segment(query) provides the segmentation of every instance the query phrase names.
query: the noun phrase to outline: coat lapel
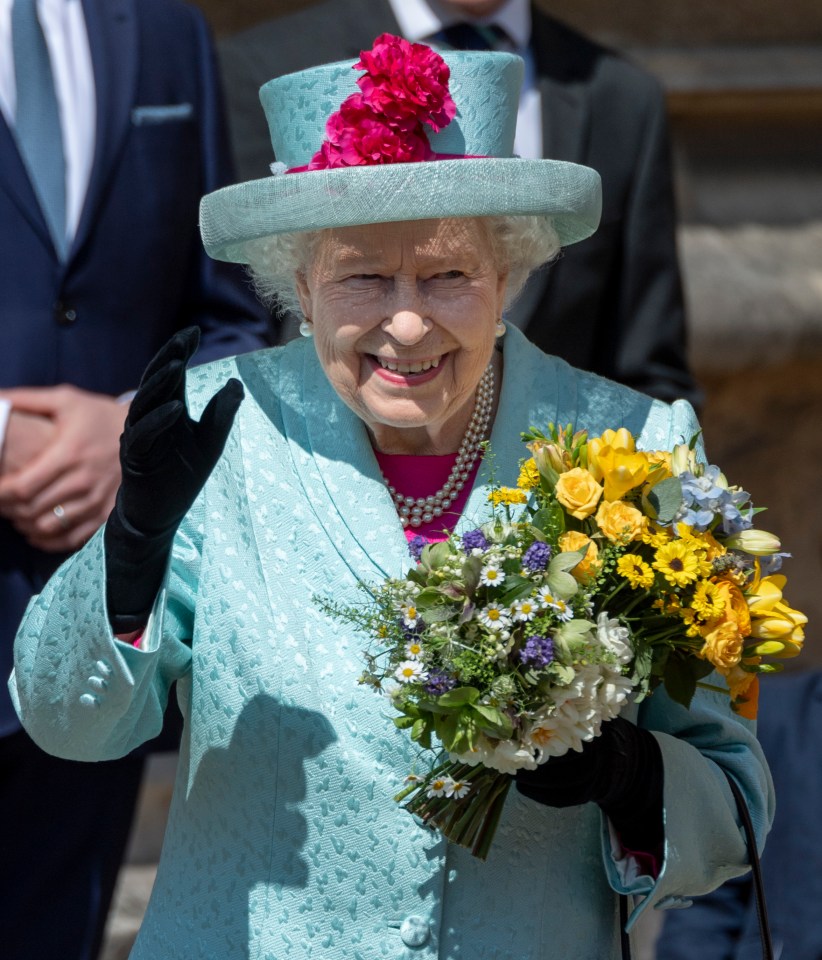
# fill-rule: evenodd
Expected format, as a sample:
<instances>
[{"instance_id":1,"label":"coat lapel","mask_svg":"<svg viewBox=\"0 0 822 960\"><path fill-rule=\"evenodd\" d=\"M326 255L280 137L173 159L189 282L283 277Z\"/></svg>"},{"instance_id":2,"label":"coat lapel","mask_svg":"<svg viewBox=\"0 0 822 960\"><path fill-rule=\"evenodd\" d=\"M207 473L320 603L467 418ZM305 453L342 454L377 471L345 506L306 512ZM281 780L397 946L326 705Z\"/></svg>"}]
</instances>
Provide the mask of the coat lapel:
<instances>
[{"instance_id":1,"label":"coat lapel","mask_svg":"<svg viewBox=\"0 0 822 960\"><path fill-rule=\"evenodd\" d=\"M97 211L129 127L137 74L138 52L137 25L133 0L82 0L91 53L96 95L96 134L94 158L85 202L71 252L76 253L87 238L97 216Z\"/></svg>"},{"instance_id":2,"label":"coat lapel","mask_svg":"<svg viewBox=\"0 0 822 960\"><path fill-rule=\"evenodd\" d=\"M295 496L299 502L300 515L296 522L314 526L326 539L356 580L371 584L390 576L402 576L411 564L406 538L380 473L363 423L340 401L323 372L312 343L297 340L281 351L276 363L257 363L240 357L237 363L245 384L266 417L281 431L283 448L274 455L289 457L297 480ZM258 530L258 543L266 544L266 530ZM276 482L277 467L272 463L270 482ZM247 491L253 501L258 495L256 490Z\"/></svg>"},{"instance_id":3,"label":"coat lapel","mask_svg":"<svg viewBox=\"0 0 822 960\"><path fill-rule=\"evenodd\" d=\"M4 116L0 115L0 164L3 172L0 178L0 188L6 192L36 233L53 252L54 247L48 227L19 151L13 130L9 126Z\"/></svg>"},{"instance_id":4,"label":"coat lapel","mask_svg":"<svg viewBox=\"0 0 822 960\"><path fill-rule=\"evenodd\" d=\"M475 484L457 527L458 532L472 529L490 518L488 492L491 485L516 487L520 461L530 456L519 434L533 426L544 430L549 422L562 422L575 417L576 399L572 389L564 381L561 362L544 354L531 344L517 328L509 328L503 343L504 359L500 398L489 444L490 454L484 458Z\"/></svg>"}]
</instances>

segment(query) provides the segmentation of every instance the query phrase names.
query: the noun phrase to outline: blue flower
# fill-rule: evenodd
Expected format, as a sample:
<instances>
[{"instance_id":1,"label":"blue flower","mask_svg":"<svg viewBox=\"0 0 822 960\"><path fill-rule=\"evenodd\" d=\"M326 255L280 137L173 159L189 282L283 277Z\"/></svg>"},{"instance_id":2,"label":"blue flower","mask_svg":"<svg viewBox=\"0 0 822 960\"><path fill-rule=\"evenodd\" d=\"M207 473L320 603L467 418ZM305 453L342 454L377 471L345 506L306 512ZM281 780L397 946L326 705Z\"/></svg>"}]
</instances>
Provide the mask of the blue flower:
<instances>
[{"instance_id":1,"label":"blue flower","mask_svg":"<svg viewBox=\"0 0 822 960\"><path fill-rule=\"evenodd\" d=\"M523 567L532 571L541 571L545 569L551 557L551 549L549 545L540 541L535 541L526 551L522 559L522 563Z\"/></svg>"},{"instance_id":2,"label":"blue flower","mask_svg":"<svg viewBox=\"0 0 822 960\"><path fill-rule=\"evenodd\" d=\"M438 670L433 670L429 672L427 681L424 686L425 691L432 696L438 696L447 692L454 688L458 682L454 678L442 671Z\"/></svg>"},{"instance_id":3,"label":"blue flower","mask_svg":"<svg viewBox=\"0 0 822 960\"><path fill-rule=\"evenodd\" d=\"M730 490L719 483L721 472L717 466L711 465L704 469L702 475L698 477L689 471L680 475L683 501L674 521L684 523L698 531L706 531L717 517L721 519L722 532L728 535L748 528L752 525L749 516L744 516L739 508L749 500L749 494L741 490Z\"/></svg>"},{"instance_id":4,"label":"blue flower","mask_svg":"<svg viewBox=\"0 0 822 960\"><path fill-rule=\"evenodd\" d=\"M524 646L519 652L520 660L525 664L530 663L537 667L544 667L551 663L554 658L554 645L552 640L546 637L536 635L529 638Z\"/></svg>"},{"instance_id":5,"label":"blue flower","mask_svg":"<svg viewBox=\"0 0 822 960\"><path fill-rule=\"evenodd\" d=\"M488 542L480 529L476 529L465 533L462 537L463 547L466 554L470 554L472 550L477 549L483 551L488 548Z\"/></svg>"},{"instance_id":6,"label":"blue flower","mask_svg":"<svg viewBox=\"0 0 822 960\"><path fill-rule=\"evenodd\" d=\"M422 535L416 534L409 542L408 547L410 555L416 562L420 561L423 548L427 545L427 540Z\"/></svg>"},{"instance_id":7,"label":"blue flower","mask_svg":"<svg viewBox=\"0 0 822 960\"><path fill-rule=\"evenodd\" d=\"M782 552L759 558L761 576L768 576L778 572L782 566L783 558L791 558L791 553Z\"/></svg>"}]
</instances>

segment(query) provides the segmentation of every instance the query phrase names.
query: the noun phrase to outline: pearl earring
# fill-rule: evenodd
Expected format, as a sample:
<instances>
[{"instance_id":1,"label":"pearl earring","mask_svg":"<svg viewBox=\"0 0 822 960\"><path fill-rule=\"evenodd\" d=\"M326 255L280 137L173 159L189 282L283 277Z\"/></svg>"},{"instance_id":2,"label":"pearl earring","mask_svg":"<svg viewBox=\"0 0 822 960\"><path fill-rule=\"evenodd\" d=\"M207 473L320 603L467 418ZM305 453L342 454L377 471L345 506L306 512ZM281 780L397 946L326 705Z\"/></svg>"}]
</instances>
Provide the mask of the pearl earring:
<instances>
[{"instance_id":1,"label":"pearl earring","mask_svg":"<svg viewBox=\"0 0 822 960\"><path fill-rule=\"evenodd\" d=\"M504 336L506 332L506 328L505 324L501 318L495 325L495 337L500 338Z\"/></svg>"},{"instance_id":2,"label":"pearl earring","mask_svg":"<svg viewBox=\"0 0 822 960\"><path fill-rule=\"evenodd\" d=\"M313 336L313 323L308 319L304 319L299 326L299 331L302 336L309 338Z\"/></svg>"}]
</instances>

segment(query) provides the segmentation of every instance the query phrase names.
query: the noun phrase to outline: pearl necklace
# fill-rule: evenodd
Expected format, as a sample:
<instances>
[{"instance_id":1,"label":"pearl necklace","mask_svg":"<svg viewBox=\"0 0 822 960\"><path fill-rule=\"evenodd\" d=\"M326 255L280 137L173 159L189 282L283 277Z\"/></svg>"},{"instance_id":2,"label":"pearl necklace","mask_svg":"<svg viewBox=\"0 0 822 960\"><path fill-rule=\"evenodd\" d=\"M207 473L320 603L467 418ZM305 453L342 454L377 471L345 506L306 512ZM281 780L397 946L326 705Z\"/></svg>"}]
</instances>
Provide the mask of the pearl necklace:
<instances>
[{"instance_id":1,"label":"pearl necklace","mask_svg":"<svg viewBox=\"0 0 822 960\"><path fill-rule=\"evenodd\" d=\"M494 400L494 387L495 379L493 369L490 363L479 381L475 406L455 462L444 485L433 494L423 498L405 496L393 487L383 473L383 479L396 506L403 528L419 526L441 516L456 499L469 477L487 434Z\"/></svg>"}]
</instances>

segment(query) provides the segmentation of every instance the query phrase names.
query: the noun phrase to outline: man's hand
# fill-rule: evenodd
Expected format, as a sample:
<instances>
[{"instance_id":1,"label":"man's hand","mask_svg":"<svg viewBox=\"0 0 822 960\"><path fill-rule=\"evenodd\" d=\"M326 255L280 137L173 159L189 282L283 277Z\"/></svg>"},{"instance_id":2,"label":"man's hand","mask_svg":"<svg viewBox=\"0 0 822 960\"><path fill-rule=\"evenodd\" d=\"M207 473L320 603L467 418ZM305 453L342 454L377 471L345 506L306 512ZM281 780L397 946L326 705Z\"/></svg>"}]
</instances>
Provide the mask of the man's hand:
<instances>
[{"instance_id":1,"label":"man's hand","mask_svg":"<svg viewBox=\"0 0 822 960\"><path fill-rule=\"evenodd\" d=\"M6 427L4 443L0 452L0 477L4 477L21 469L44 451L53 440L56 433L55 425L50 418L38 414L34 414L12 409Z\"/></svg>"},{"instance_id":2,"label":"man's hand","mask_svg":"<svg viewBox=\"0 0 822 960\"><path fill-rule=\"evenodd\" d=\"M0 396L11 401L13 408L10 424L19 415L43 419L48 421L53 431L50 442L30 459L10 472L0 471L0 512L34 547L51 552L74 551L87 540L105 520L111 510L120 480L119 439L128 407L107 396L65 385L45 388L20 388L3 391ZM33 434L29 445L37 443Z\"/></svg>"}]
</instances>

